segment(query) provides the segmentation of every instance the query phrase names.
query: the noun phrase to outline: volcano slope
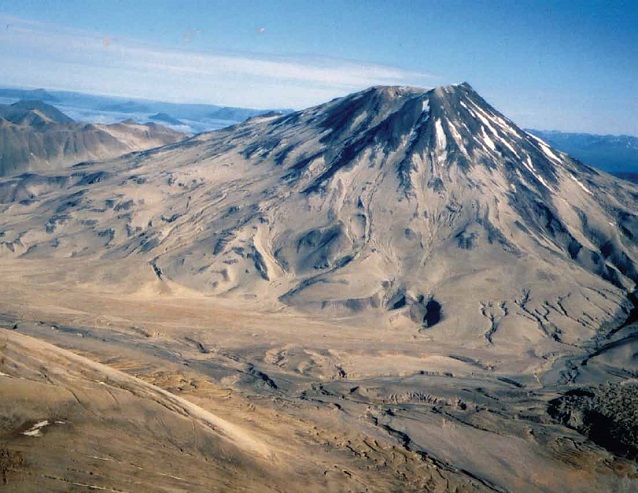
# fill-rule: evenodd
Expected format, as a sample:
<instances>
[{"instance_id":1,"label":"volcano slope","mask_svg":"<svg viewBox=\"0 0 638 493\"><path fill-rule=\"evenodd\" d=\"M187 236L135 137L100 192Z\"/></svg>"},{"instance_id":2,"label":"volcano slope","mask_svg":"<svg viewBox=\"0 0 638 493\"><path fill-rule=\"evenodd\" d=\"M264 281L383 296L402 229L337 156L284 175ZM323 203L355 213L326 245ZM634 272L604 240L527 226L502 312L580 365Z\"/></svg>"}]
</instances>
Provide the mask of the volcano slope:
<instances>
[{"instance_id":1,"label":"volcano slope","mask_svg":"<svg viewBox=\"0 0 638 493\"><path fill-rule=\"evenodd\" d=\"M184 398L254 434L280 457L263 471L265 488L284 490L403 491L536 491L635 490L636 465L587 431L559 395L606 383L633 390L636 373L636 282L638 278L638 188L579 163L522 130L490 106L467 83L426 91L402 87L377 87L290 115L253 118L243 124L109 162L77 165L66 171L24 175L0 181L1 310L6 326L81 354L84 366L96 361ZM155 471L170 468L170 458L178 449L221 465L226 460L216 447L186 448L170 437L179 427L167 424L162 435L151 435L163 452L139 474L152 490L159 488ZM21 431L42 415L23 422L4 404L6 454L30 454ZM260 479L235 472L264 459L238 443L232 453L241 458L231 472L233 489L254 489ZM6 466L10 478L51 475L41 449L19 473ZM97 426L111 418L104 406L89 419L70 410L66 418ZM86 484L90 464L65 469L66 481ZM125 489L121 479L109 474L96 486ZM70 437L43 434L52 450ZM5 378L27 377L24 369L7 367ZM145 392L135 406L157 405ZM114 435L131 425L110 421ZM597 436L606 432L597 421Z\"/></svg>"}]
</instances>

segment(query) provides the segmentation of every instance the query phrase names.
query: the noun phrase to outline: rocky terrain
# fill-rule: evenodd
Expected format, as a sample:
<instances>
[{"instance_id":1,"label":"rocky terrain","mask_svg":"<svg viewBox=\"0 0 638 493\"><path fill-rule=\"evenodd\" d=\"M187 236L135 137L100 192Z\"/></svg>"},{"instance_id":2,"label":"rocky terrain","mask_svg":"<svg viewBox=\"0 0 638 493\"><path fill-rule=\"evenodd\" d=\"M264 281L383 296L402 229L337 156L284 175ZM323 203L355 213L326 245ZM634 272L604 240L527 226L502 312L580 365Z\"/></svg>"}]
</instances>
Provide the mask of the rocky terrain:
<instances>
[{"instance_id":1,"label":"rocky terrain","mask_svg":"<svg viewBox=\"0 0 638 493\"><path fill-rule=\"evenodd\" d=\"M0 105L0 176L16 175L25 172L35 172L61 169L83 161L100 161L135 151L143 150L183 140L186 135L154 123L141 124L131 121L107 125L76 122L52 106L40 101L20 101L10 105Z\"/></svg>"},{"instance_id":2,"label":"rocky terrain","mask_svg":"<svg viewBox=\"0 0 638 493\"><path fill-rule=\"evenodd\" d=\"M574 160L521 129L489 105L467 83L425 91L406 87L377 87L297 113L257 117L230 128L103 163L84 163L65 170L0 179L0 315L7 330L0 332L0 386L12 402L0 406L0 474L17 491L32 491L31 483L50 492L90 487L115 491L209 491L211 487L231 491L629 491L636 488L634 382L637 376L638 188ZM622 448L599 438L623 436ZM130 430L137 430L140 442L130 443Z\"/></svg>"},{"instance_id":3,"label":"rocky terrain","mask_svg":"<svg viewBox=\"0 0 638 493\"><path fill-rule=\"evenodd\" d=\"M587 436L593 441L621 456L636 460L638 456L638 416L636 412L638 408L638 387L635 381L621 384L606 384L586 389L577 389L566 392L563 396L550 402L549 412L555 419Z\"/></svg>"}]
</instances>

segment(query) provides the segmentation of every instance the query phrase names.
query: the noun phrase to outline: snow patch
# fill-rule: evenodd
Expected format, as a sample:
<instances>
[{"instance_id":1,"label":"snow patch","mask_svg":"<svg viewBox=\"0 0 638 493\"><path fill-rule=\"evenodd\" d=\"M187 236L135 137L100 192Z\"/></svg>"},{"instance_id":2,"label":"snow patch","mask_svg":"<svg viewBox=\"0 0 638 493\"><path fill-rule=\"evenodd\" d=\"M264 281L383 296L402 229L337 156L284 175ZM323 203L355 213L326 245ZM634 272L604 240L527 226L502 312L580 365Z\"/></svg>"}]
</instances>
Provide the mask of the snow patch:
<instances>
[{"instance_id":1,"label":"snow patch","mask_svg":"<svg viewBox=\"0 0 638 493\"><path fill-rule=\"evenodd\" d=\"M530 156L528 155L523 163L527 169L531 172L540 183L550 190L552 190L552 189L543 178L540 174L537 173L535 169L531 160Z\"/></svg>"},{"instance_id":2,"label":"snow patch","mask_svg":"<svg viewBox=\"0 0 638 493\"><path fill-rule=\"evenodd\" d=\"M22 433L24 435L33 437L37 437L41 436L41 429L49 425L50 424L48 420L44 420L35 424L28 430Z\"/></svg>"},{"instance_id":3,"label":"snow patch","mask_svg":"<svg viewBox=\"0 0 638 493\"><path fill-rule=\"evenodd\" d=\"M442 127L441 120L437 119L435 122L435 128L436 140L437 148L445 149L447 145L447 141L446 136Z\"/></svg>"},{"instance_id":4,"label":"snow patch","mask_svg":"<svg viewBox=\"0 0 638 493\"><path fill-rule=\"evenodd\" d=\"M560 164L562 161L557 155L553 153L550 146L546 142L539 138L529 133L527 135L533 138L540 146L541 151L548 157L553 161Z\"/></svg>"},{"instance_id":5,"label":"snow patch","mask_svg":"<svg viewBox=\"0 0 638 493\"><path fill-rule=\"evenodd\" d=\"M516 157L520 159L520 157L519 155L513 147L504 139L503 138L500 142L506 146Z\"/></svg>"},{"instance_id":6,"label":"snow patch","mask_svg":"<svg viewBox=\"0 0 638 493\"><path fill-rule=\"evenodd\" d=\"M536 175L536 171L534 167L530 157L528 155L523 163L528 170L533 174Z\"/></svg>"},{"instance_id":7,"label":"snow patch","mask_svg":"<svg viewBox=\"0 0 638 493\"><path fill-rule=\"evenodd\" d=\"M570 175L572 179L573 180L586 192L591 195L593 195L593 193L581 182L573 175Z\"/></svg>"},{"instance_id":8,"label":"snow patch","mask_svg":"<svg viewBox=\"0 0 638 493\"><path fill-rule=\"evenodd\" d=\"M547 183L540 175L536 175L537 180L544 186L551 191L552 189Z\"/></svg>"},{"instance_id":9,"label":"snow patch","mask_svg":"<svg viewBox=\"0 0 638 493\"><path fill-rule=\"evenodd\" d=\"M544 154L545 154L551 159L556 162L560 163L561 161L559 157L554 154L548 146L542 145L541 147Z\"/></svg>"},{"instance_id":10,"label":"snow patch","mask_svg":"<svg viewBox=\"0 0 638 493\"><path fill-rule=\"evenodd\" d=\"M90 455L86 455L86 457L95 459L105 461L115 462L115 460L111 458L107 457L103 457Z\"/></svg>"},{"instance_id":11,"label":"snow patch","mask_svg":"<svg viewBox=\"0 0 638 493\"><path fill-rule=\"evenodd\" d=\"M481 109L479 106L472 102L472 106L479 112L475 113L468 108L468 112L469 111L485 125L494 136L498 137L498 133L490 123L491 116Z\"/></svg>"},{"instance_id":12,"label":"snow patch","mask_svg":"<svg viewBox=\"0 0 638 493\"><path fill-rule=\"evenodd\" d=\"M502 129L506 132L516 137L518 137L518 133L512 128L512 124L507 121L504 119L496 115L493 115L493 118Z\"/></svg>"},{"instance_id":13,"label":"snow patch","mask_svg":"<svg viewBox=\"0 0 638 493\"><path fill-rule=\"evenodd\" d=\"M460 146L463 144L461 135L453 124L449 124L448 127L449 127L451 132L454 139L459 145Z\"/></svg>"},{"instance_id":14,"label":"snow patch","mask_svg":"<svg viewBox=\"0 0 638 493\"><path fill-rule=\"evenodd\" d=\"M487 134L484 127L481 127L481 131L483 136L483 138L489 147L494 151L496 150L496 147L494 143L491 139Z\"/></svg>"},{"instance_id":15,"label":"snow patch","mask_svg":"<svg viewBox=\"0 0 638 493\"><path fill-rule=\"evenodd\" d=\"M478 118L487 128L493 135L498 137L498 132L493 128L488 119L484 118L481 114L475 114Z\"/></svg>"},{"instance_id":16,"label":"snow patch","mask_svg":"<svg viewBox=\"0 0 638 493\"><path fill-rule=\"evenodd\" d=\"M534 135L528 132L525 133L530 137L539 143L546 146L550 146L545 141Z\"/></svg>"}]
</instances>

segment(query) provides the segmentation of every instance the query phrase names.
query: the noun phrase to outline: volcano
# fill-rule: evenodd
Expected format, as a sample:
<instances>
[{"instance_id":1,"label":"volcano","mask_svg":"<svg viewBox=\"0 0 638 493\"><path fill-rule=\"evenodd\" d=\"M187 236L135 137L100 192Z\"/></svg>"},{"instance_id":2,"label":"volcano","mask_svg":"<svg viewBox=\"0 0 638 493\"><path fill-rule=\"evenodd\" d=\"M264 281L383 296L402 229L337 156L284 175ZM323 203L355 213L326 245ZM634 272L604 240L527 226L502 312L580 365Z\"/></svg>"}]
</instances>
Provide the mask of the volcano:
<instances>
[{"instance_id":1,"label":"volcano","mask_svg":"<svg viewBox=\"0 0 638 493\"><path fill-rule=\"evenodd\" d=\"M576 161L513 124L465 83L426 91L409 87L376 87L296 113L252 118L241 124L153 150L132 154L112 162L79 165L61 173L24 175L0 182L2 254L30 259L72 257L85 264L86 273L99 264L96 278L122 281L130 290L154 284L165 292L182 288L220 297L247 301L271 309L289 309L381 326L427 331L434 339L456 337L490 344L550 340L572 344L592 337L604 322L625 317L632 307L628 297L638 281L638 188Z\"/></svg>"},{"instance_id":2,"label":"volcano","mask_svg":"<svg viewBox=\"0 0 638 493\"><path fill-rule=\"evenodd\" d=\"M47 491L68 491L68 484L122 491L134 484L139 491L224 489L235 491L635 491L638 315L638 187L588 167L524 131L485 102L467 83L428 90L405 87L376 87L296 113L256 117L236 126L112 160L0 179L0 328L0 357L0 436L7 438L0 450L3 480L28 489L36 477Z\"/></svg>"}]
</instances>

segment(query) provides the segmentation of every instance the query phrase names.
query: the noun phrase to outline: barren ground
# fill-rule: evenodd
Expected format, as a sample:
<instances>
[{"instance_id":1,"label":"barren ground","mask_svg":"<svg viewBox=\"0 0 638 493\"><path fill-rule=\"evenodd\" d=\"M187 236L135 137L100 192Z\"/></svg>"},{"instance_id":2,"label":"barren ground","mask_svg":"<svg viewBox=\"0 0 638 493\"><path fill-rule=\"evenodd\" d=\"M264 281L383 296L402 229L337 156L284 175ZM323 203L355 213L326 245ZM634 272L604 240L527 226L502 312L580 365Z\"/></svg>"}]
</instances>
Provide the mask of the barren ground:
<instances>
[{"instance_id":1,"label":"barren ground","mask_svg":"<svg viewBox=\"0 0 638 493\"><path fill-rule=\"evenodd\" d=\"M608 362L597 364L595 356L580 373L568 375L564 354L551 359L530 354L514 358L491 347L467 349L454 343L431 343L426 333L321 321L291 312L268 313L191 294L161 293L159 282L138 293L124 295L101 285L58 283L61 274L42 261L5 261L1 264L0 307L5 329L0 332L0 480L12 491L84 491L88 488L113 491L633 491L638 483L635 463L615 456L547 415L547 402L569 389L605 378L628 382L627 376L611 376ZM69 260L67 274L77 267Z\"/></svg>"}]
</instances>

